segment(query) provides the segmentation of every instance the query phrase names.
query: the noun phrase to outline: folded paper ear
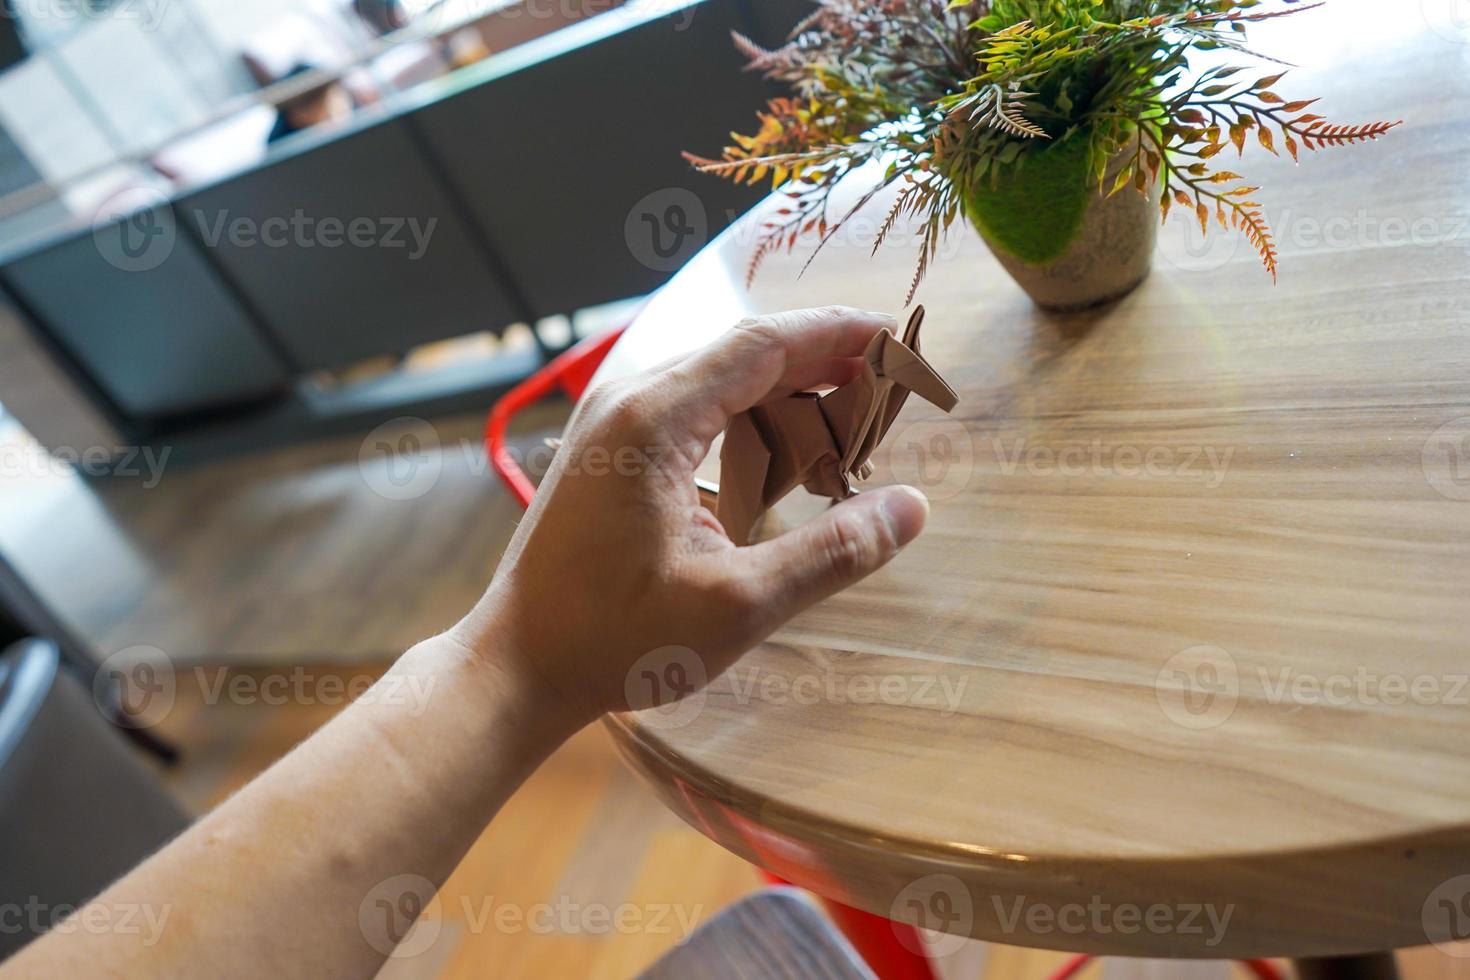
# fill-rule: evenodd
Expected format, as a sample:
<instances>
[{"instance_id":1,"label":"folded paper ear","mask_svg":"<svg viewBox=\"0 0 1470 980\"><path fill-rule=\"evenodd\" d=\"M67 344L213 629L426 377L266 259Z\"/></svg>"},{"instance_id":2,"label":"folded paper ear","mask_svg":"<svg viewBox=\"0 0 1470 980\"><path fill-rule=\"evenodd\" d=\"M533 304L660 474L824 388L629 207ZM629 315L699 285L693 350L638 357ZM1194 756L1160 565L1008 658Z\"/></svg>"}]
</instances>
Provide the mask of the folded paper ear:
<instances>
[{"instance_id":1,"label":"folded paper ear","mask_svg":"<svg viewBox=\"0 0 1470 980\"><path fill-rule=\"evenodd\" d=\"M919 348L919 332L926 314L925 308L919 304L911 315L902 338L904 345L917 352Z\"/></svg>"},{"instance_id":2,"label":"folded paper ear","mask_svg":"<svg viewBox=\"0 0 1470 980\"><path fill-rule=\"evenodd\" d=\"M958 402L958 395L918 353L889 335L890 339L882 348L879 375L919 395L945 412L950 412Z\"/></svg>"}]
</instances>

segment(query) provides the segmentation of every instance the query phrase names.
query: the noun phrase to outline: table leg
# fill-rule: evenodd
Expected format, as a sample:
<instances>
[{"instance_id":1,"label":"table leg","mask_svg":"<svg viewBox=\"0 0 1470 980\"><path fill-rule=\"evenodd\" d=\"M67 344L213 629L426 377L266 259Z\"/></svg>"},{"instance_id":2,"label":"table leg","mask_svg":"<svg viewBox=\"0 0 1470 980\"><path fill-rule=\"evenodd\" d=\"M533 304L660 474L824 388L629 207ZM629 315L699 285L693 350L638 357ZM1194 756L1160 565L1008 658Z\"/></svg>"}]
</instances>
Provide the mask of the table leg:
<instances>
[{"instance_id":1,"label":"table leg","mask_svg":"<svg viewBox=\"0 0 1470 980\"><path fill-rule=\"evenodd\" d=\"M1400 975L1392 952L1360 956L1294 960L1294 966L1298 980L1399 980Z\"/></svg>"}]
</instances>

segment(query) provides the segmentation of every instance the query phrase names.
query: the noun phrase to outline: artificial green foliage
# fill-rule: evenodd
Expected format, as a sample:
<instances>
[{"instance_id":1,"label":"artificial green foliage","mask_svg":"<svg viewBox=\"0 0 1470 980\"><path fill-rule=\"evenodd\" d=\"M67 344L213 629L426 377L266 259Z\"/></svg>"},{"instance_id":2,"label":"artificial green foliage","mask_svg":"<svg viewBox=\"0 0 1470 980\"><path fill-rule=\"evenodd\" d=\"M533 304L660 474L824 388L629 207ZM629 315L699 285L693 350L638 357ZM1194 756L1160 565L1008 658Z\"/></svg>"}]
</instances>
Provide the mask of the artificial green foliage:
<instances>
[{"instance_id":1,"label":"artificial green foliage","mask_svg":"<svg viewBox=\"0 0 1470 980\"><path fill-rule=\"evenodd\" d=\"M1191 71L1191 52L1227 49L1247 55L1245 32L1250 23L1301 12L1322 4L1285 0L819 0L818 9L795 28L788 44L770 52L736 36L753 69L792 86L793 95L769 102L754 135L737 135L718 161L685 154L698 169L748 184L770 180L788 199L763 229L749 273L774 249L793 247L801 235L815 232L823 242L884 188L899 184L894 204L874 243L875 251L905 216L921 224L919 260L909 299L957 215L969 214L1021 257L1049 254L1067 242L1042 238L1075 229L1081 203L1095 190L1148 192L1151 180L1163 183L1163 217L1174 206L1189 208L1207 232L1211 221L1246 234L1274 279L1278 255L1252 185L1212 161L1229 147L1243 155L1248 139L1272 153L1311 150L1372 140L1398 123L1337 127L1308 110L1316 100L1289 100L1274 91L1285 72L1257 76L1238 66ZM845 214L828 214L831 189L849 172L879 160L884 176ZM1047 193L1021 192L1026 201L1002 201L1024 184L1046 187ZM1011 228L1020 215L1034 226ZM1007 180L1024 167L1027 181ZM1110 170L1110 161L1122 155L1122 168Z\"/></svg>"},{"instance_id":2,"label":"artificial green foliage","mask_svg":"<svg viewBox=\"0 0 1470 980\"><path fill-rule=\"evenodd\" d=\"M991 241L1011 255L1033 264L1045 264L1062 256L1081 224L1094 192L1095 183L1089 180L1089 138L1079 129L1061 139L1036 146L1027 153L1025 161L993 165L997 179L976 180L965 192L966 213Z\"/></svg>"}]
</instances>

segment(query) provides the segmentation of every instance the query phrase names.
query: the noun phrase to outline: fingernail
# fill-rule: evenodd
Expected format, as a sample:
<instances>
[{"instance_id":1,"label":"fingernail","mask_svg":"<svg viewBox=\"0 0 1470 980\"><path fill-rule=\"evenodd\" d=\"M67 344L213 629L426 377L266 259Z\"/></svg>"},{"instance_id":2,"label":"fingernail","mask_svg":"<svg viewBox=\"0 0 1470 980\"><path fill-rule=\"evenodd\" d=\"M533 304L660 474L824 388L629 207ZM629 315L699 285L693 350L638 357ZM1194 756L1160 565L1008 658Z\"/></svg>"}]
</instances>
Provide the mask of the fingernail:
<instances>
[{"instance_id":1,"label":"fingernail","mask_svg":"<svg viewBox=\"0 0 1470 980\"><path fill-rule=\"evenodd\" d=\"M876 311L867 311L866 315L882 320L887 324L892 324L896 329L897 323L897 318L891 313Z\"/></svg>"},{"instance_id":2,"label":"fingernail","mask_svg":"<svg viewBox=\"0 0 1470 980\"><path fill-rule=\"evenodd\" d=\"M880 514L898 547L903 547L916 538L923 528L930 510L928 498L919 490L911 486L901 485L886 491L880 503Z\"/></svg>"}]
</instances>

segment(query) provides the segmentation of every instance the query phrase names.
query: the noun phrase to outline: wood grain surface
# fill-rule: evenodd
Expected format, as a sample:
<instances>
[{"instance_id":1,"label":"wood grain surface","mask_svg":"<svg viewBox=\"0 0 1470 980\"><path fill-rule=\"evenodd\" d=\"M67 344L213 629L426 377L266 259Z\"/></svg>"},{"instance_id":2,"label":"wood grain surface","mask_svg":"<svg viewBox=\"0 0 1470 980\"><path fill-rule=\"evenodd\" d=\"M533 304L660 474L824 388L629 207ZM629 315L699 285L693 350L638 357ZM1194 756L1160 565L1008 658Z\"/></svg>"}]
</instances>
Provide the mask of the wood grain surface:
<instances>
[{"instance_id":1,"label":"wood grain surface","mask_svg":"<svg viewBox=\"0 0 1470 980\"><path fill-rule=\"evenodd\" d=\"M625 753L684 818L735 852L834 899L948 932L1043 948L1169 957L1315 956L1422 945L1470 931L1470 792L1470 203L1470 47L1415 2L1399 11L1346 1L1258 32L1264 48L1305 64L1282 85L1342 122L1405 117L1387 140L1305 159L1300 169L1256 150L1240 169L1258 183L1282 244L1281 284L1273 286L1247 244L1225 235L1204 245L1180 216L1164 226L1154 274L1137 293L1101 311L1058 317L1037 311L967 228L956 231L917 297L928 307L925 354L962 395L952 418L912 399L875 458L875 483L911 482L934 501L928 531L885 571L798 618L682 710L622 716L612 723ZM833 303L896 311L915 258L910 248L869 249L865 234L840 234L800 279L805 253L771 262L749 292L742 283L757 214L713 242L656 298L604 366L604 378L643 369L707 342L744 314ZM767 535L815 513L820 504L797 493L765 523ZM853 225L870 233L885 206L881 199Z\"/></svg>"}]
</instances>

